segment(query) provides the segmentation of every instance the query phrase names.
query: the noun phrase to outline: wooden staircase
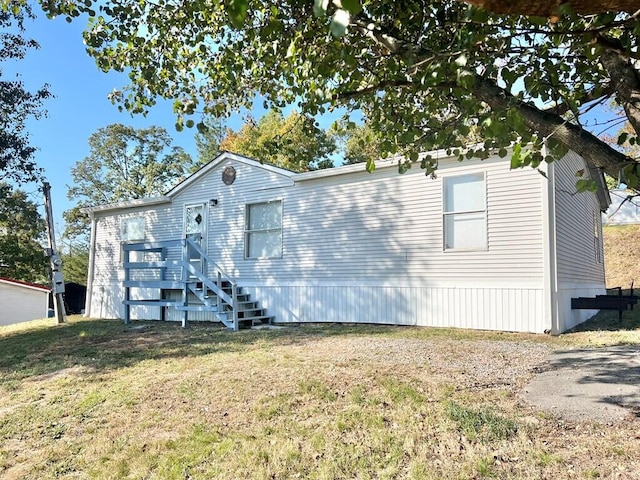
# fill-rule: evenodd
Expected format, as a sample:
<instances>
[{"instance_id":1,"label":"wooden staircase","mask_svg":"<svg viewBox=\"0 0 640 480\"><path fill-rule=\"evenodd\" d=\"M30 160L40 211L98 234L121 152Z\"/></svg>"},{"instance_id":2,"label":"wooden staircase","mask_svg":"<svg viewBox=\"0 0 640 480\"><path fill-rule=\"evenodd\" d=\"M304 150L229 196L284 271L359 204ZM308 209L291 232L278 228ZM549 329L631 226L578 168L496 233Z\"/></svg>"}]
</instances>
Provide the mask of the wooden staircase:
<instances>
[{"instance_id":1,"label":"wooden staircase","mask_svg":"<svg viewBox=\"0 0 640 480\"><path fill-rule=\"evenodd\" d=\"M178 240L123 244L125 277L123 284L125 291L125 297L123 301L125 308L124 323L130 323L130 306L135 305L161 307L164 315L164 308L180 311L183 328L188 325L189 312L210 312L215 319L234 331L259 325L271 324L273 320L239 285L208 257L197 243L187 238ZM159 291L159 298L151 299L132 299L132 289L151 289ZM200 257L201 271L193 266L189 261L194 252ZM132 261L131 256L132 252L140 252L146 258L142 261ZM169 253L175 253L181 249L181 260L168 260ZM206 273L210 269L214 274L214 278L209 278ZM170 276L181 278L166 279ZM181 298L168 298L172 296L178 296ZM151 255L154 259L146 259Z\"/></svg>"}]
</instances>

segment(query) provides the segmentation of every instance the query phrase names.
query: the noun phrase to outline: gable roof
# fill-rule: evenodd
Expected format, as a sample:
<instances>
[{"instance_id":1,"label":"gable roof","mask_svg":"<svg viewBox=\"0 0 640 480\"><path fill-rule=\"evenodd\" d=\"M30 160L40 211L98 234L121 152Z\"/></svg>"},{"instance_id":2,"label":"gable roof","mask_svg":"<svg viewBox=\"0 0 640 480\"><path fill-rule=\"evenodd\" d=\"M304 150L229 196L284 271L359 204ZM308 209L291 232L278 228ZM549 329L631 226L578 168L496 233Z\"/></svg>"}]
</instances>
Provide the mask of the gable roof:
<instances>
[{"instance_id":1,"label":"gable roof","mask_svg":"<svg viewBox=\"0 0 640 480\"><path fill-rule=\"evenodd\" d=\"M84 213L90 213L99 212L155 205L171 202L172 197L178 194L207 174L225 161L232 160L254 167L256 167L287 178L291 178L297 174L288 170L265 164L242 155L226 151L222 151L218 156L172 188L164 195L153 197L87 207L80 209Z\"/></svg>"},{"instance_id":2,"label":"gable roof","mask_svg":"<svg viewBox=\"0 0 640 480\"><path fill-rule=\"evenodd\" d=\"M174 196L196 182L212 170L225 161L229 160L233 160L250 166L255 167L289 178L298 175L294 172L260 162L245 156L231 152L223 151L218 156L171 189L166 195L169 198Z\"/></svg>"},{"instance_id":3,"label":"gable roof","mask_svg":"<svg viewBox=\"0 0 640 480\"><path fill-rule=\"evenodd\" d=\"M48 293L51 289L49 287L32 283L15 280L3 277L0 277L0 283L6 284L14 286L21 287L29 289L37 290Z\"/></svg>"}]
</instances>

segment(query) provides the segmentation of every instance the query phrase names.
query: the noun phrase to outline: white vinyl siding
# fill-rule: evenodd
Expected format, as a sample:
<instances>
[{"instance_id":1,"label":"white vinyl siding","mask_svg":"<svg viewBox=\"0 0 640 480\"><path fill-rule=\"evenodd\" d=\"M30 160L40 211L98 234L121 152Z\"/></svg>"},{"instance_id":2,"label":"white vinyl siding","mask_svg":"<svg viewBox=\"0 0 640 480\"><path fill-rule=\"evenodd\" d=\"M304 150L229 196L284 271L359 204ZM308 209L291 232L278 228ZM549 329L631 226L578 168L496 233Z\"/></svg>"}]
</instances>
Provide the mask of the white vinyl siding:
<instances>
[{"instance_id":1,"label":"white vinyl siding","mask_svg":"<svg viewBox=\"0 0 640 480\"><path fill-rule=\"evenodd\" d=\"M48 306L49 292L31 287L0 280L0 305L2 308L2 315L0 315L0 326L8 325L47 317L48 311Z\"/></svg>"},{"instance_id":2,"label":"white vinyl siding","mask_svg":"<svg viewBox=\"0 0 640 480\"><path fill-rule=\"evenodd\" d=\"M446 287L405 285L345 285L338 282L333 285L300 284L276 286L265 285L248 288L254 298L259 298L262 305L267 307L270 315L274 315L278 322L352 322L464 328L532 332L542 333L547 327L544 316L543 301L543 290L538 288L502 287Z\"/></svg>"},{"instance_id":3,"label":"white vinyl siding","mask_svg":"<svg viewBox=\"0 0 640 480\"><path fill-rule=\"evenodd\" d=\"M268 258L278 258L282 257L282 202L278 201L273 201L246 205L245 222L245 258L249 259Z\"/></svg>"},{"instance_id":4,"label":"white vinyl siding","mask_svg":"<svg viewBox=\"0 0 640 480\"><path fill-rule=\"evenodd\" d=\"M556 210L557 273L559 283L576 283L599 284L604 282L604 268L603 263L598 261L602 250L601 220L599 203L596 195L591 192L577 193L575 184L577 179L576 172L589 172L585 163L578 155L571 153L564 158L554 164Z\"/></svg>"},{"instance_id":5,"label":"white vinyl siding","mask_svg":"<svg viewBox=\"0 0 640 480\"><path fill-rule=\"evenodd\" d=\"M449 250L455 249L462 250L479 250L486 249L486 197L485 176L483 172L443 178L443 211L444 249Z\"/></svg>"},{"instance_id":6,"label":"white vinyl siding","mask_svg":"<svg viewBox=\"0 0 640 480\"><path fill-rule=\"evenodd\" d=\"M451 326L528 331L542 331L543 256L541 191L546 179L531 169L510 170L508 161L494 158L461 162L448 159L441 160L438 178L430 179L417 167L400 176L391 162L381 162L372 175L361 169L350 173L298 181L266 169L231 159L225 160L173 197L171 203L125 210L111 214L97 215L96 268L92 316L112 315L121 308L123 273L109 260L114 228L124 216L145 216L147 242L181 238L184 206L206 201L209 256L280 321L356 321ZM486 247L483 251L443 250L443 179L460 175L484 175L486 195ZM267 203L276 199L285 207L281 211L281 258L263 258L258 261L245 261L246 206ZM221 173L230 164L237 170L237 180L229 186L222 184ZM151 310L132 313L132 318L151 318ZM166 271L166 279L179 279L178 268ZM179 248L168 251L169 259L181 259Z\"/></svg>"},{"instance_id":7,"label":"white vinyl siding","mask_svg":"<svg viewBox=\"0 0 640 480\"><path fill-rule=\"evenodd\" d=\"M577 193L575 184L578 178L577 174L589 175L589 171L583 158L571 152L562 159L552 164L554 183L555 209L555 221L557 289L556 295L558 323L556 330L560 332L569 329L593 316L598 311L592 310L571 310L571 298L582 297L592 297L606 292L605 287L604 264L600 261L602 253L602 231L599 200L594 192Z\"/></svg>"}]
</instances>

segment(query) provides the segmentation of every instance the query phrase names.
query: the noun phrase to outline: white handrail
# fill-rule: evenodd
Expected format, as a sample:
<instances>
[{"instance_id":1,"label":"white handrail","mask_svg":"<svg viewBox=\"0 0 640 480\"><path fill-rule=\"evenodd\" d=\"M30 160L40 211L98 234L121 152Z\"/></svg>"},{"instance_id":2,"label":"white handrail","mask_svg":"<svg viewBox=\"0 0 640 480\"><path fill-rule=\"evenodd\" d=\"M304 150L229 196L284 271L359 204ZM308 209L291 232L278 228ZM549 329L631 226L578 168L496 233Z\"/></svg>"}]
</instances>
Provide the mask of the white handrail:
<instances>
[{"instance_id":1,"label":"white handrail","mask_svg":"<svg viewBox=\"0 0 640 480\"><path fill-rule=\"evenodd\" d=\"M200 245L192 240L185 237L185 241L187 246L186 248L192 248L203 258L215 268L216 272L221 274L224 279L233 285L237 285L234 279L223 270L218 264L205 254Z\"/></svg>"}]
</instances>

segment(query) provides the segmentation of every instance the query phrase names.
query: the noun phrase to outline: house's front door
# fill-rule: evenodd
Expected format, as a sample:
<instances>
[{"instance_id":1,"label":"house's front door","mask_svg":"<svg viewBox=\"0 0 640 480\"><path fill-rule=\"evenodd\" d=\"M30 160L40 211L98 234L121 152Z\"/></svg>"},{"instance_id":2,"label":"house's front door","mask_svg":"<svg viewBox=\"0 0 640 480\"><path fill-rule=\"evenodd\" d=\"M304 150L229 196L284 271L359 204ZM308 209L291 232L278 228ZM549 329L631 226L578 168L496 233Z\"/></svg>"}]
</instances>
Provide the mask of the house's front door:
<instances>
[{"instance_id":1,"label":"house's front door","mask_svg":"<svg viewBox=\"0 0 640 480\"><path fill-rule=\"evenodd\" d=\"M189 239L201 246L206 253L206 204L196 204L185 206L184 227L184 234L185 238ZM203 271L203 267L202 260L199 254L192 249L188 249L190 262L198 271Z\"/></svg>"}]
</instances>

